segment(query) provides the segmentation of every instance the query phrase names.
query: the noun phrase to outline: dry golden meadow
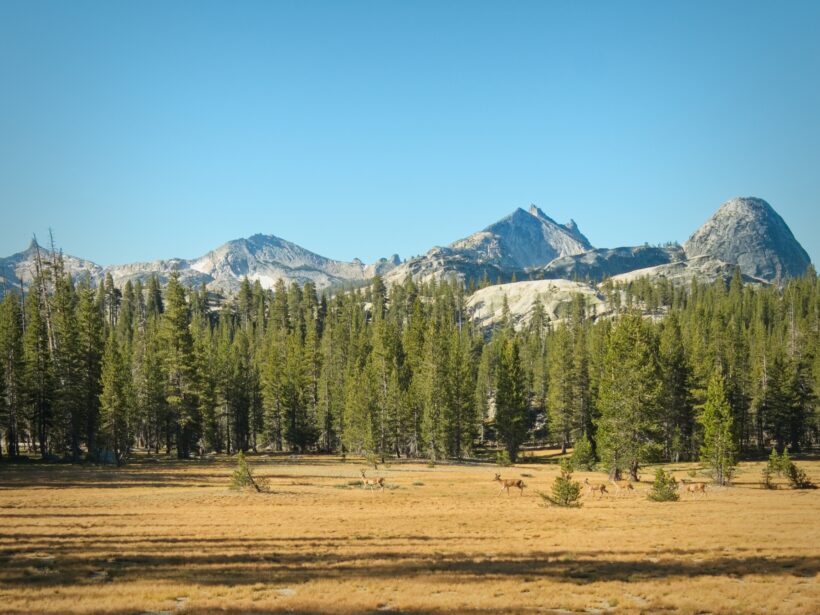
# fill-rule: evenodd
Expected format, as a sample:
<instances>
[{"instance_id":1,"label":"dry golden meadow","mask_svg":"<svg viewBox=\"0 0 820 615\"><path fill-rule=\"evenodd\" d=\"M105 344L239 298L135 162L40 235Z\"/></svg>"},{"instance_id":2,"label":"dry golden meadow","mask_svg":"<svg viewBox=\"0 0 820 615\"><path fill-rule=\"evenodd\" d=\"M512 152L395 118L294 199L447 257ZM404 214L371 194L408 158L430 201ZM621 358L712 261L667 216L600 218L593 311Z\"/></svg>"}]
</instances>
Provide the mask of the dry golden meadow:
<instances>
[{"instance_id":1,"label":"dry golden meadow","mask_svg":"<svg viewBox=\"0 0 820 615\"><path fill-rule=\"evenodd\" d=\"M493 478L496 466L397 464L367 474L386 477L386 491L368 492L357 481L362 464L329 457L298 459L253 457L251 467L270 482L272 493L233 492L228 488L233 460L138 462L121 469L70 466L0 465L0 604L4 613L81 613L446 612L477 613L522 612L817 613L820 608L820 491L764 490L759 487L761 463L742 463L735 488L708 490L706 496L686 496L678 503L653 503L644 497L652 470L646 469L636 494L585 498L581 509L545 508L536 491L548 491L557 472L555 465L527 464L500 470L505 479L523 477L528 486L523 495L501 493ZM801 462L815 481L820 483L820 462ZM670 466L680 479L694 466L677 464ZM604 474L578 473L576 479L603 480Z\"/></svg>"}]
</instances>

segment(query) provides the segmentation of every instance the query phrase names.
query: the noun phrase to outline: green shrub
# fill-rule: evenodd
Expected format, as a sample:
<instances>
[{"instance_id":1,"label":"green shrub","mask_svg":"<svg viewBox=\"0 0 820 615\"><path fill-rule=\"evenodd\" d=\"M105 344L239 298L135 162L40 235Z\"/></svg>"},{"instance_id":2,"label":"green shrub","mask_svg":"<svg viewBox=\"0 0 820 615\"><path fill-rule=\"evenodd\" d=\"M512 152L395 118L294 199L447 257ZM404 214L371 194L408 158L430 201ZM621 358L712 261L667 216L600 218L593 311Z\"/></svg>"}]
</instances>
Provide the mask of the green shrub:
<instances>
[{"instance_id":1,"label":"green shrub","mask_svg":"<svg viewBox=\"0 0 820 615\"><path fill-rule=\"evenodd\" d=\"M496 452L496 464L500 466L506 467L512 465L508 451L504 450Z\"/></svg>"},{"instance_id":2,"label":"green shrub","mask_svg":"<svg viewBox=\"0 0 820 615\"><path fill-rule=\"evenodd\" d=\"M770 474L776 474L781 477L783 473L782 463L781 465L781 459L778 455L776 448L773 446L770 455L768 459L767 468Z\"/></svg>"},{"instance_id":3,"label":"green shrub","mask_svg":"<svg viewBox=\"0 0 820 615\"><path fill-rule=\"evenodd\" d=\"M789 462L789 465L785 472L790 484L793 489L817 489L816 485L811 481L805 471L792 462Z\"/></svg>"},{"instance_id":4,"label":"green shrub","mask_svg":"<svg viewBox=\"0 0 820 615\"><path fill-rule=\"evenodd\" d=\"M595 464L595 460L590 442L585 434L583 437L575 442L571 457L574 468L581 468L587 470L592 470Z\"/></svg>"},{"instance_id":5,"label":"green shrub","mask_svg":"<svg viewBox=\"0 0 820 615\"><path fill-rule=\"evenodd\" d=\"M762 472L762 479L761 484L764 489L776 489L777 487L772 481L772 476L774 472L772 468L770 463L763 467Z\"/></svg>"},{"instance_id":6,"label":"green shrub","mask_svg":"<svg viewBox=\"0 0 820 615\"><path fill-rule=\"evenodd\" d=\"M647 497L651 500L660 502L675 501L679 501L678 486L677 482L672 475L664 471L663 468L658 468L656 472L654 481Z\"/></svg>"},{"instance_id":7,"label":"green shrub","mask_svg":"<svg viewBox=\"0 0 820 615\"><path fill-rule=\"evenodd\" d=\"M252 487L258 492L269 492L269 486L266 480L254 477L252 472L245 458L244 454L240 451L237 457L237 465L232 476L231 489L242 489L248 487Z\"/></svg>"},{"instance_id":8,"label":"green shrub","mask_svg":"<svg viewBox=\"0 0 820 615\"><path fill-rule=\"evenodd\" d=\"M778 465L779 469L778 475L784 475L788 476L789 471L792 465L793 465L788 452L788 448L784 447L782 454L780 456Z\"/></svg>"},{"instance_id":9,"label":"green shrub","mask_svg":"<svg viewBox=\"0 0 820 615\"><path fill-rule=\"evenodd\" d=\"M561 463L561 474L555 480L552 487L552 494L539 493L545 503L553 506L566 507L581 507L579 502L581 491L581 483L577 481L572 481L572 464L569 460L565 459Z\"/></svg>"}]
</instances>

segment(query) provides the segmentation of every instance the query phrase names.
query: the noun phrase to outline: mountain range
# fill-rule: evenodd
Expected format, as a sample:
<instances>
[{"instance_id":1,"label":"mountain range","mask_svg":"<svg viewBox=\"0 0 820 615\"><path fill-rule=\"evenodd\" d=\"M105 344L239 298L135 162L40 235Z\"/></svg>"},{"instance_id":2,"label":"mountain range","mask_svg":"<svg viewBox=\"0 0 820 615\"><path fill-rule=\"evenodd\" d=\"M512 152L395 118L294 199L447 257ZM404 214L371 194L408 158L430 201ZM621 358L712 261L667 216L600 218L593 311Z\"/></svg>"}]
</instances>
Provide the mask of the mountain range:
<instances>
[{"instance_id":1,"label":"mountain range","mask_svg":"<svg viewBox=\"0 0 820 615\"><path fill-rule=\"evenodd\" d=\"M259 282L265 288L272 288L277 280L302 284L311 281L319 290L364 283L379 273L388 284L403 281L408 275L420 282L455 277L465 282L508 282L515 278L570 280L596 283L608 278L628 280L640 277L665 278L677 283L688 283L694 277L707 281L730 276L737 266L747 281L773 284L804 272L811 262L808 255L794 237L786 223L766 201L752 197L730 199L682 245L594 248L573 220L561 225L532 204L527 210L520 208L484 229L444 247L434 247L425 254L402 262L397 255L367 265L358 260L347 262L326 258L278 237L260 234L226 243L195 259L169 259L104 267L76 256L64 255L66 267L76 277L87 274L97 283L109 273L117 286L156 274L163 282L175 270L186 285L197 286L204 283L211 290L228 294L236 291L244 277ZM26 250L0 259L0 288L25 286L33 277L37 252L48 252L33 242Z\"/></svg>"}]
</instances>

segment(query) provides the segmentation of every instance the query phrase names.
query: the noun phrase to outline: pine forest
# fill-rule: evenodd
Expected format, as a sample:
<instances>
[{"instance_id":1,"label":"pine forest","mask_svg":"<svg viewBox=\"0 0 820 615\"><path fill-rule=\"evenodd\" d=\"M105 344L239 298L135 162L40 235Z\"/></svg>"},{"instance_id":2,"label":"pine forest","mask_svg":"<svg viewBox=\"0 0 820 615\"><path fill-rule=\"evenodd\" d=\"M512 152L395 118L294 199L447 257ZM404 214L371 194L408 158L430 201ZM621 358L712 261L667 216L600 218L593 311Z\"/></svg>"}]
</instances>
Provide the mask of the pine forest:
<instances>
[{"instance_id":1,"label":"pine forest","mask_svg":"<svg viewBox=\"0 0 820 615\"><path fill-rule=\"evenodd\" d=\"M184 458L241 451L331 452L372 458L424 458L432 461L502 456L522 460L532 446L581 446L614 475L636 476L642 463L698 459L723 429L726 449L741 457L756 456L769 447L797 451L817 443L820 382L820 283L813 269L780 287L744 285L738 272L731 281L678 287L666 282L603 283L602 290L618 307L615 315L597 317L578 295L559 322L551 322L539 302L519 326L505 304L503 323L488 332L475 328L465 307L468 288L456 282L417 284L410 280L388 289L378 276L368 287L318 295L314 286L278 283L272 291L245 280L236 296L220 299L204 289L185 289L174 275L163 287L156 277L117 289L109 276L97 289L82 279L74 284L59 255L47 257L26 294L7 291L0 307L0 420L2 456L39 455L46 459L126 464L130 452L140 449Z\"/></svg>"}]
</instances>

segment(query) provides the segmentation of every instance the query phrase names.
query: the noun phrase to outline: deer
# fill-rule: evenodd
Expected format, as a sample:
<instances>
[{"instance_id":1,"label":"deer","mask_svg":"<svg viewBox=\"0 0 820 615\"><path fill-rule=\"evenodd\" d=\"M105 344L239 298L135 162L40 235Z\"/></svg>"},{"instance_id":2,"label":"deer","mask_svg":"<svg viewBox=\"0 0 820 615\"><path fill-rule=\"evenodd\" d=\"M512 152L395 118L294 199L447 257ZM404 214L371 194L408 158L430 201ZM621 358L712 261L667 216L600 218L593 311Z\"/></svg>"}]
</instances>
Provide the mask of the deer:
<instances>
[{"instance_id":1,"label":"deer","mask_svg":"<svg viewBox=\"0 0 820 615\"><path fill-rule=\"evenodd\" d=\"M363 468L360 471L362 478L362 488L370 488L371 492L375 488L380 488L383 492L384 488L384 477L370 478L366 477L366 472Z\"/></svg>"},{"instance_id":2,"label":"deer","mask_svg":"<svg viewBox=\"0 0 820 615\"><path fill-rule=\"evenodd\" d=\"M622 492L634 492L635 489L631 481L627 480L621 480L619 481L611 479L609 481L611 485L615 488L615 493L619 494Z\"/></svg>"},{"instance_id":3,"label":"deer","mask_svg":"<svg viewBox=\"0 0 820 615\"><path fill-rule=\"evenodd\" d=\"M587 477L584 482L587 487L590 494L594 493L598 493L601 498L604 494L608 492L605 484L601 483L590 483Z\"/></svg>"},{"instance_id":4,"label":"deer","mask_svg":"<svg viewBox=\"0 0 820 615\"><path fill-rule=\"evenodd\" d=\"M519 479L502 479L500 474L495 474L495 478L492 480L499 482L501 485L500 491L506 490L508 495L510 494L510 488L513 487L520 489L520 495L524 496L523 495L523 491L526 486L523 480Z\"/></svg>"},{"instance_id":5,"label":"deer","mask_svg":"<svg viewBox=\"0 0 820 615\"><path fill-rule=\"evenodd\" d=\"M684 493L689 493L693 495L693 496L698 493L705 497L707 484L698 482L692 483L687 483L682 480L681 483L681 487Z\"/></svg>"}]
</instances>

